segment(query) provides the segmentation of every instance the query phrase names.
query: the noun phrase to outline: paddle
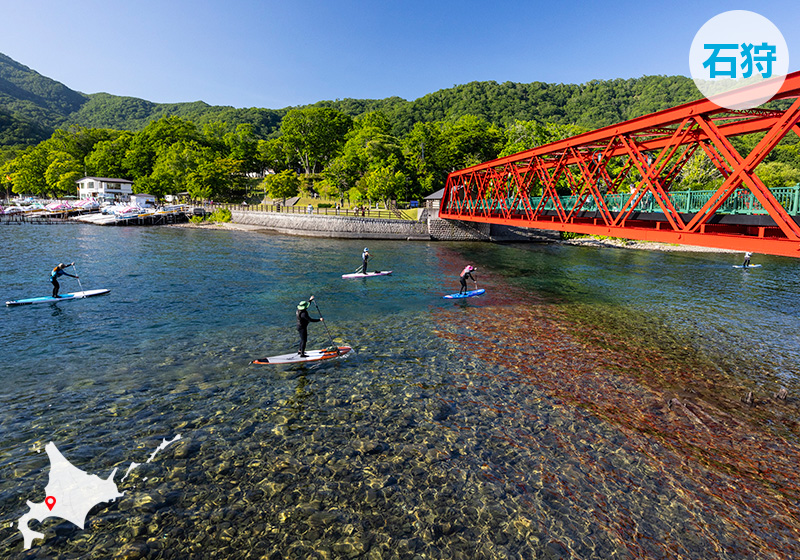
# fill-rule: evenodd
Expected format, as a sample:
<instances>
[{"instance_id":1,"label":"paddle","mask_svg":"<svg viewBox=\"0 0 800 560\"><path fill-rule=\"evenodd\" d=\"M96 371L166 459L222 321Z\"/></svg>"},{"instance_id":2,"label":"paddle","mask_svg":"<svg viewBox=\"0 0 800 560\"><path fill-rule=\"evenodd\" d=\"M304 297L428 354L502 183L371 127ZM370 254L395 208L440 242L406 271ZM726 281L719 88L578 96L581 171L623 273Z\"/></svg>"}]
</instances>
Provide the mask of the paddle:
<instances>
[{"instance_id":1,"label":"paddle","mask_svg":"<svg viewBox=\"0 0 800 560\"><path fill-rule=\"evenodd\" d=\"M308 301L312 301L314 304L322 321L331 343L331 346L336 349L337 354L339 354L339 350L338 346L334 343L333 339L327 325L324 321L322 316L321 311L313 295L311 295Z\"/></svg>"},{"instance_id":2,"label":"paddle","mask_svg":"<svg viewBox=\"0 0 800 560\"><path fill-rule=\"evenodd\" d=\"M363 271L363 263L353 272L358 273L362 273Z\"/></svg>"},{"instance_id":3,"label":"paddle","mask_svg":"<svg viewBox=\"0 0 800 560\"><path fill-rule=\"evenodd\" d=\"M363 262L362 265L357 268L354 272L357 273L363 273L363 268L364 270ZM374 256L370 255L369 260L374 260Z\"/></svg>"},{"instance_id":4,"label":"paddle","mask_svg":"<svg viewBox=\"0 0 800 560\"><path fill-rule=\"evenodd\" d=\"M82 284L80 280L79 276L75 267L74 262L69 266L71 266L76 274L76 279L78 280L80 289L83 294L84 290L82 287ZM85 295L80 296L83 297L85 297Z\"/></svg>"}]
</instances>

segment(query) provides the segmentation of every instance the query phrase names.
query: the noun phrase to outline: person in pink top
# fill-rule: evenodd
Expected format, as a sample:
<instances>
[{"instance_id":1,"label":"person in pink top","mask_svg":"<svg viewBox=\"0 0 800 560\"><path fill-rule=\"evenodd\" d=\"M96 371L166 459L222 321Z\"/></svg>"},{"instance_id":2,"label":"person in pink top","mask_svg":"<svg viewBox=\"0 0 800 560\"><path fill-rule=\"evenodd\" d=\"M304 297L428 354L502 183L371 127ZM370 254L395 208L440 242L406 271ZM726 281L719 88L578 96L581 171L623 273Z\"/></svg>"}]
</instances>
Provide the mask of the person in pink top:
<instances>
[{"instance_id":1,"label":"person in pink top","mask_svg":"<svg viewBox=\"0 0 800 560\"><path fill-rule=\"evenodd\" d=\"M475 279L472 275L473 270L474 271L478 269L471 265L467 265L462 271L460 275L460 280L461 286L459 294L463 293L467 293L467 280L468 278L475 282L476 288L477 290L477 283Z\"/></svg>"}]
</instances>

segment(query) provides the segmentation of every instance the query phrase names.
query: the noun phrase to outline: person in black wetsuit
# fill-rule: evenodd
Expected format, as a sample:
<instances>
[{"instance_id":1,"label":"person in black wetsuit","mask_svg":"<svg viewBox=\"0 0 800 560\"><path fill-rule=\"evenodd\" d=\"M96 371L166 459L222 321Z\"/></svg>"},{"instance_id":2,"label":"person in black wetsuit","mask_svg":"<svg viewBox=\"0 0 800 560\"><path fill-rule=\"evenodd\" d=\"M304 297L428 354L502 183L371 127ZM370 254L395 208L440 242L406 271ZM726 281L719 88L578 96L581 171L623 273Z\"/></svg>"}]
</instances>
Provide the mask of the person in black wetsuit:
<instances>
[{"instance_id":1,"label":"person in black wetsuit","mask_svg":"<svg viewBox=\"0 0 800 560\"><path fill-rule=\"evenodd\" d=\"M459 294L466 293L468 292L467 285L467 280L468 278L475 282L476 282L475 278L470 274L478 268L471 265L467 265L462 271L460 275L460 282L461 286Z\"/></svg>"},{"instance_id":2,"label":"person in black wetsuit","mask_svg":"<svg viewBox=\"0 0 800 560\"><path fill-rule=\"evenodd\" d=\"M74 278L78 278L78 276L69 274L64 271L64 269L75 264L66 265L63 263L59 263L51 272L51 276L50 280L53 286L52 297L57 298L59 297L58 293L60 288L58 277L63 275L68 276Z\"/></svg>"},{"instance_id":3,"label":"person in black wetsuit","mask_svg":"<svg viewBox=\"0 0 800 560\"><path fill-rule=\"evenodd\" d=\"M317 319L310 317L307 310L310 304L309 301L302 301L298 304L296 313L297 321L297 329L300 340L300 348L298 353L300 357L307 357L305 351L307 340L307 327L310 322L319 322L325 320L321 317Z\"/></svg>"},{"instance_id":4,"label":"person in black wetsuit","mask_svg":"<svg viewBox=\"0 0 800 560\"><path fill-rule=\"evenodd\" d=\"M369 254L368 250L369 249L365 247L363 252L362 253L362 266L360 272L366 275L367 271L367 267L368 261L371 255Z\"/></svg>"}]
</instances>

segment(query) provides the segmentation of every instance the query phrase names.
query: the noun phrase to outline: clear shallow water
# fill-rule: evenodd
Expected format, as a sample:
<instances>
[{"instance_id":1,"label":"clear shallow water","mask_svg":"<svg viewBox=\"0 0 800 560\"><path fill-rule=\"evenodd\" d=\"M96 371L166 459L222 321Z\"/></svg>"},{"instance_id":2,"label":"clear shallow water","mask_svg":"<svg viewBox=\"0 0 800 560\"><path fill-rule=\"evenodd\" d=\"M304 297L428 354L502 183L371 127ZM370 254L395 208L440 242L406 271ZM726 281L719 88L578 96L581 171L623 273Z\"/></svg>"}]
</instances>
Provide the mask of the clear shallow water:
<instances>
[{"instance_id":1,"label":"clear shallow water","mask_svg":"<svg viewBox=\"0 0 800 560\"><path fill-rule=\"evenodd\" d=\"M75 260L85 289L111 288L109 296L55 305L4 309L0 348L0 553L15 558L351 557L410 558L710 557L792 557L798 523L786 503L800 494L786 462L796 458L796 403L768 401L779 385L798 395L800 273L795 260L764 257L760 271L732 270L740 256L633 251L554 246L368 242L376 267L396 270L393 277L344 282L339 275L357 268L364 242L171 228L108 228L73 226L10 226L0 231L0 262L5 300L49 293L48 270L57 262ZM51 519L41 525L47 537L25 553L15 520L27 511L24 500L43 501L48 459L36 450L51 440L80 469L103 476L134 461L143 462L161 441L178 433L184 438L119 485L126 497L92 512L83 531ZM314 293L336 341L355 346L356 356L315 366L275 368L248 366L253 358L287 352L295 348L294 306ZM475 263L487 297L452 303L439 296L457 290L457 274L465 262ZM310 348L329 344L323 325L310 325ZM749 409L737 401L743 390L753 391L763 404ZM77 281L66 278L62 292L77 290Z\"/></svg>"}]
</instances>

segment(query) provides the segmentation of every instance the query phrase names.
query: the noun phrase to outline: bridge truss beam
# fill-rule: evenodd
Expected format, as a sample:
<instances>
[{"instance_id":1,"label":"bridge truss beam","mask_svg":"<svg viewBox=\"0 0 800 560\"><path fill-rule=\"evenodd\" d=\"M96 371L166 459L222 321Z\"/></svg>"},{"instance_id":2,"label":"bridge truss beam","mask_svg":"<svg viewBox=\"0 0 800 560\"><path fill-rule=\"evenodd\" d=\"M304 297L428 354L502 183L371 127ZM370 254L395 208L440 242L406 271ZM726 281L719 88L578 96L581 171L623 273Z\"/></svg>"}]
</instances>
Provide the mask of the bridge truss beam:
<instances>
[{"instance_id":1,"label":"bridge truss beam","mask_svg":"<svg viewBox=\"0 0 800 560\"><path fill-rule=\"evenodd\" d=\"M439 213L442 218L502 224L552 230L729 249L795 257L800 257L800 227L797 216L791 216L755 173L755 169L790 131L800 136L800 72L788 75L775 99L784 99L789 108L730 111L703 99L450 173ZM723 176L723 183L699 211L688 214L674 205L669 190L690 159L703 153ZM760 225L723 224L714 219L720 208L731 196L746 191L752 193L770 219ZM730 140L735 136L758 133L764 134L748 154L740 154ZM646 196L653 196L664 218L640 217L637 207ZM630 196L620 208L609 208L603 195L623 191L628 184ZM558 191L572 193L572 204L565 207ZM595 210L585 211L588 201Z\"/></svg>"}]
</instances>

